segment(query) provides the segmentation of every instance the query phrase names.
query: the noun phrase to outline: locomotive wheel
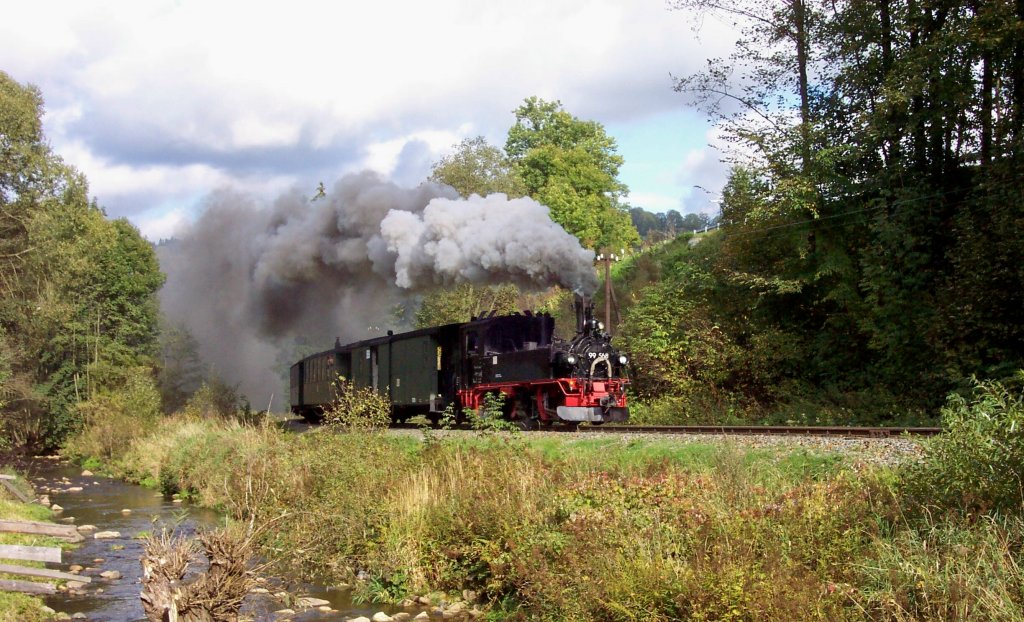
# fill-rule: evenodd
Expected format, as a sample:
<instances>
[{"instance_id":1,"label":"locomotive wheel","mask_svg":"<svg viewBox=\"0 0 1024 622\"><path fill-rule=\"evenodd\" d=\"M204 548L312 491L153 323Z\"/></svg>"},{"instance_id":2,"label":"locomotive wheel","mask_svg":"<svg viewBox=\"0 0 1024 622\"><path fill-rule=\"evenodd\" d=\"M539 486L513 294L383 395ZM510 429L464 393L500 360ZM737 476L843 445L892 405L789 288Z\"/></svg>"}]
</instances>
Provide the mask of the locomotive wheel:
<instances>
[{"instance_id":1,"label":"locomotive wheel","mask_svg":"<svg viewBox=\"0 0 1024 622\"><path fill-rule=\"evenodd\" d=\"M432 427L439 427L441 415L436 413L431 413L426 416Z\"/></svg>"}]
</instances>

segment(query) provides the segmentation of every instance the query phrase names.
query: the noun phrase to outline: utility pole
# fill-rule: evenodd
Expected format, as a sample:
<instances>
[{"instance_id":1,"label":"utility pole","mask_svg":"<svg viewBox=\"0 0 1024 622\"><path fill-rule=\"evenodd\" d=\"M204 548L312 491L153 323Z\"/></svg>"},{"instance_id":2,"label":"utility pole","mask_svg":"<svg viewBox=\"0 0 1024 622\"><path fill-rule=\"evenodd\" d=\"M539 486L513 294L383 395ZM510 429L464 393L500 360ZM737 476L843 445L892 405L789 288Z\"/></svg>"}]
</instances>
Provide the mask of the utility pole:
<instances>
[{"instance_id":1,"label":"utility pole","mask_svg":"<svg viewBox=\"0 0 1024 622\"><path fill-rule=\"evenodd\" d=\"M618 261L622 259L624 255L624 249L617 255L606 250L599 254L596 258L599 261L604 263L605 281L605 308L604 321L605 329L610 336L612 330L611 314L613 293L612 288L612 283L610 277L610 266L613 261Z\"/></svg>"}]
</instances>

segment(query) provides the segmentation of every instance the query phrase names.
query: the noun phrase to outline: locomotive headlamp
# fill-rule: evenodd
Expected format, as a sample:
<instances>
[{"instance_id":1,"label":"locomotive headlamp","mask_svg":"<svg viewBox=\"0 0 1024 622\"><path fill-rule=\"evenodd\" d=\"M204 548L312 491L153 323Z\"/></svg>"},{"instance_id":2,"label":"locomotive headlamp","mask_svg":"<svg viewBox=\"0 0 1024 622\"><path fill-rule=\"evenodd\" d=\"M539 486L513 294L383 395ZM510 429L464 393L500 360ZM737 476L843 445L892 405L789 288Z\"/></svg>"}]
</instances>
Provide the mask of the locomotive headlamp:
<instances>
[{"instance_id":1,"label":"locomotive headlamp","mask_svg":"<svg viewBox=\"0 0 1024 622\"><path fill-rule=\"evenodd\" d=\"M618 361L620 365L626 365L628 361L627 357L625 355L621 355L618 357Z\"/></svg>"},{"instance_id":2,"label":"locomotive headlamp","mask_svg":"<svg viewBox=\"0 0 1024 622\"><path fill-rule=\"evenodd\" d=\"M598 329L600 330L604 330L605 326L603 322L598 322Z\"/></svg>"},{"instance_id":3,"label":"locomotive headlamp","mask_svg":"<svg viewBox=\"0 0 1024 622\"><path fill-rule=\"evenodd\" d=\"M567 363L571 365L575 365L577 361L577 359L575 355L571 354L567 356Z\"/></svg>"}]
</instances>

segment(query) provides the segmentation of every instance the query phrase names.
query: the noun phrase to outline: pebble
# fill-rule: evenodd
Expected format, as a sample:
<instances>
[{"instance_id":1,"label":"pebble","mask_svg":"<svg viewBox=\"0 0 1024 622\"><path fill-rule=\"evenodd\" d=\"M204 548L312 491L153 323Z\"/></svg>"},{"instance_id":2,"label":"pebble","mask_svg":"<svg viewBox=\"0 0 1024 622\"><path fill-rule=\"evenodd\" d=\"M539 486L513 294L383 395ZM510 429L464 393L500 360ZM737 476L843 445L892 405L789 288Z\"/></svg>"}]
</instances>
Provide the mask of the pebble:
<instances>
[{"instance_id":1,"label":"pebble","mask_svg":"<svg viewBox=\"0 0 1024 622\"><path fill-rule=\"evenodd\" d=\"M430 616L425 612L421 612L412 619L414 620L429 620Z\"/></svg>"},{"instance_id":2,"label":"pebble","mask_svg":"<svg viewBox=\"0 0 1024 622\"><path fill-rule=\"evenodd\" d=\"M127 515L132 513L132 510L127 508L123 509L122 508L121 512L123 515Z\"/></svg>"},{"instance_id":3,"label":"pebble","mask_svg":"<svg viewBox=\"0 0 1024 622\"><path fill-rule=\"evenodd\" d=\"M122 575L119 571L115 570L103 571L105 572L100 573L100 576L106 579L110 580L114 580L121 579Z\"/></svg>"},{"instance_id":4,"label":"pebble","mask_svg":"<svg viewBox=\"0 0 1024 622\"><path fill-rule=\"evenodd\" d=\"M393 618L390 616L382 612L376 612L371 619L371 622L393 622Z\"/></svg>"},{"instance_id":5,"label":"pebble","mask_svg":"<svg viewBox=\"0 0 1024 622\"><path fill-rule=\"evenodd\" d=\"M70 617L73 619L79 620L83 620L87 619L87 617L85 613L79 612L77 612Z\"/></svg>"},{"instance_id":6,"label":"pebble","mask_svg":"<svg viewBox=\"0 0 1024 622\"><path fill-rule=\"evenodd\" d=\"M97 527L95 525L87 524L85 525L81 525L76 528L80 532L89 532L96 531Z\"/></svg>"},{"instance_id":7,"label":"pebble","mask_svg":"<svg viewBox=\"0 0 1024 622\"><path fill-rule=\"evenodd\" d=\"M74 564L69 567L69 572L72 573L76 573L81 572L84 568L84 567L78 564Z\"/></svg>"},{"instance_id":8,"label":"pebble","mask_svg":"<svg viewBox=\"0 0 1024 622\"><path fill-rule=\"evenodd\" d=\"M360 617L353 618L348 621L349 622L371 622L371 620L370 619L365 617L366 616L358 616Z\"/></svg>"},{"instance_id":9,"label":"pebble","mask_svg":"<svg viewBox=\"0 0 1024 622\"><path fill-rule=\"evenodd\" d=\"M287 616L294 615L296 612L292 609L287 608L275 611L274 614L278 616Z\"/></svg>"},{"instance_id":10,"label":"pebble","mask_svg":"<svg viewBox=\"0 0 1024 622\"><path fill-rule=\"evenodd\" d=\"M55 512L61 512L63 511L63 507L59 506L59 505L55 503L51 505L51 510Z\"/></svg>"},{"instance_id":11,"label":"pebble","mask_svg":"<svg viewBox=\"0 0 1024 622\"><path fill-rule=\"evenodd\" d=\"M81 492L84 488L80 486L72 486L74 487L69 487L66 492Z\"/></svg>"},{"instance_id":12,"label":"pebble","mask_svg":"<svg viewBox=\"0 0 1024 622\"><path fill-rule=\"evenodd\" d=\"M395 622L405 622L411 619L412 615L407 612L400 612L395 614L392 618Z\"/></svg>"},{"instance_id":13,"label":"pebble","mask_svg":"<svg viewBox=\"0 0 1024 622\"><path fill-rule=\"evenodd\" d=\"M86 477L91 477L94 475L91 471L86 469L81 472L81 476Z\"/></svg>"},{"instance_id":14,"label":"pebble","mask_svg":"<svg viewBox=\"0 0 1024 622\"><path fill-rule=\"evenodd\" d=\"M92 561L93 564L101 564L105 562L105 559L103 558L94 558Z\"/></svg>"},{"instance_id":15,"label":"pebble","mask_svg":"<svg viewBox=\"0 0 1024 622\"><path fill-rule=\"evenodd\" d=\"M329 601L322 599L310 597L301 597L296 601L296 605L301 608L313 608L331 604Z\"/></svg>"},{"instance_id":16,"label":"pebble","mask_svg":"<svg viewBox=\"0 0 1024 622\"><path fill-rule=\"evenodd\" d=\"M65 587L69 590L79 590L85 587L86 584L84 582L76 581L70 581L65 584Z\"/></svg>"},{"instance_id":17,"label":"pebble","mask_svg":"<svg viewBox=\"0 0 1024 622\"><path fill-rule=\"evenodd\" d=\"M433 603L432 602L430 598L425 596L421 596L416 599L417 603L424 606L429 606Z\"/></svg>"},{"instance_id":18,"label":"pebble","mask_svg":"<svg viewBox=\"0 0 1024 622\"><path fill-rule=\"evenodd\" d=\"M261 587L251 588L250 593L265 594L269 593L269 590Z\"/></svg>"}]
</instances>

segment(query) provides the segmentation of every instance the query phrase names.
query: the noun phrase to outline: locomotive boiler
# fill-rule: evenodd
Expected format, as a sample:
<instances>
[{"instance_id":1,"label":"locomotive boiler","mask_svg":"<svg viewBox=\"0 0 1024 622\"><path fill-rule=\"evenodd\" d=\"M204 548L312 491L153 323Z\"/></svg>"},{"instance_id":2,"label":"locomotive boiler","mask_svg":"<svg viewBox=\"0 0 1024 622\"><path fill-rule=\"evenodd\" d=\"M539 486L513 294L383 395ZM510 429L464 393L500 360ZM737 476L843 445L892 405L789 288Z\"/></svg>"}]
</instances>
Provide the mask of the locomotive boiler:
<instances>
[{"instance_id":1,"label":"locomotive boiler","mask_svg":"<svg viewBox=\"0 0 1024 622\"><path fill-rule=\"evenodd\" d=\"M525 312L502 316L489 315L457 323L383 336L344 345L336 340L335 347L300 360L290 368L290 404L293 412L315 421L334 398L337 378L343 377L357 387L369 387L387 397L392 406L392 421L402 422L415 415L424 415L435 424L450 405L460 419L478 412L488 394L502 395L505 416L525 430L558 422L566 424L617 422L628 420L627 389L627 357L613 346L602 325L593 318L591 304L577 300L577 332L570 341L556 338L554 320L549 314Z\"/></svg>"}]
</instances>

